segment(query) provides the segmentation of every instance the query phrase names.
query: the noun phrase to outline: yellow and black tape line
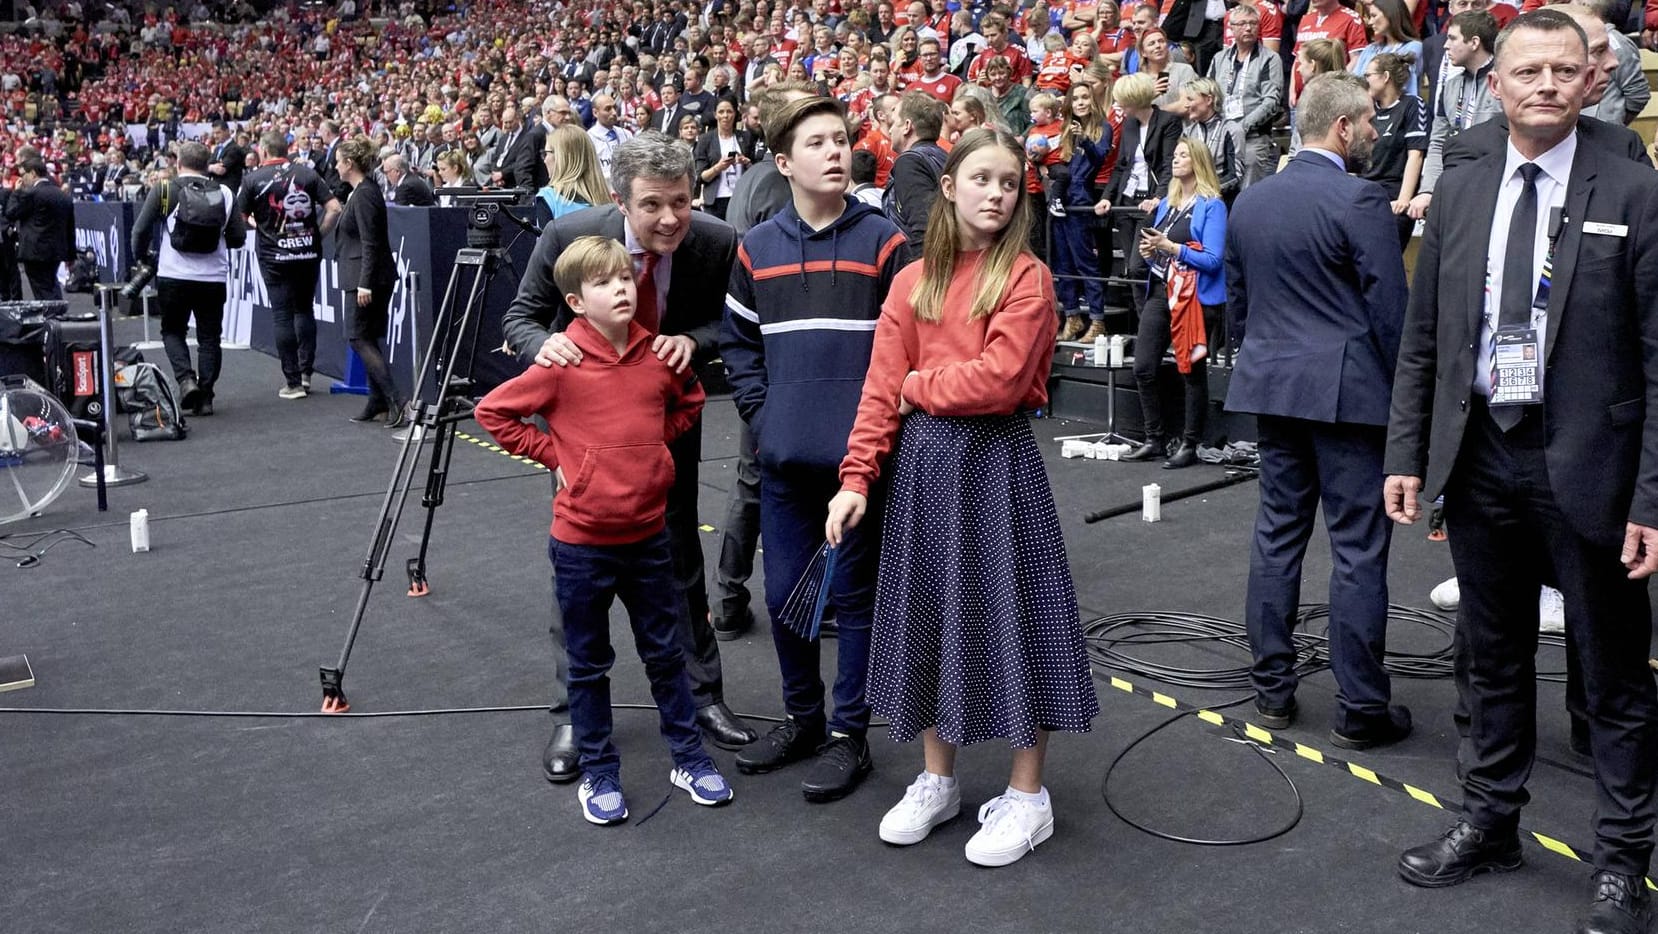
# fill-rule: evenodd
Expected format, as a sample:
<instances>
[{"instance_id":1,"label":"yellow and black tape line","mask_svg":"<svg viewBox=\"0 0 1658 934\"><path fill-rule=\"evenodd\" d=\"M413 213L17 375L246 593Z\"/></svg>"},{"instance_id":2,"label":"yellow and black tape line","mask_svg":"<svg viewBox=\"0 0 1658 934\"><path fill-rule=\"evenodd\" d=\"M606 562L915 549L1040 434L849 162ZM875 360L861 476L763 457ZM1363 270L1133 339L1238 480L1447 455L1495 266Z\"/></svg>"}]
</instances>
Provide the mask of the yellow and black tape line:
<instances>
[{"instance_id":1,"label":"yellow and black tape line","mask_svg":"<svg viewBox=\"0 0 1658 934\"><path fill-rule=\"evenodd\" d=\"M1455 806L1447 806L1440 797L1426 790L1324 752L1316 748L1281 737L1255 724L1183 702L1165 693L1145 688L1114 675L1106 679L1109 686L1126 693L1146 698L1172 711L1189 713L1197 719L1216 726L1228 726L1238 731L1246 739L1264 746L1294 752L1299 758L1344 772L1353 777L1385 789L1405 795L1421 803L1443 811L1453 811ZM1521 833L1532 838L1546 850L1579 862L1588 863L1587 855L1557 838L1521 826ZM1649 878L1646 885L1657 892L1658 886Z\"/></svg>"}]
</instances>

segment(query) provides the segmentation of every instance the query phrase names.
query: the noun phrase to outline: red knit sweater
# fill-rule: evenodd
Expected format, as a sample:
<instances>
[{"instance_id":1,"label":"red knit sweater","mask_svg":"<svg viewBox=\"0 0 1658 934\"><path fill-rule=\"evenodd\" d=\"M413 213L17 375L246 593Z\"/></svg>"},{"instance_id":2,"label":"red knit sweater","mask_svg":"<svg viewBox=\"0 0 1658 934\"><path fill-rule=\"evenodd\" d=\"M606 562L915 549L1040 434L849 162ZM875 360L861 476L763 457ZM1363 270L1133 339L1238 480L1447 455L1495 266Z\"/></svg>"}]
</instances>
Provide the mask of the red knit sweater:
<instances>
[{"instance_id":1,"label":"red knit sweater","mask_svg":"<svg viewBox=\"0 0 1658 934\"><path fill-rule=\"evenodd\" d=\"M922 272L922 262L911 263L895 277L877 326L870 366L840 475L843 488L866 495L897 438L900 422L897 410L900 386L911 369L918 373L905 390L911 403L923 412L938 417L1008 414L1045 405L1058 321L1052 276L1048 267L1027 253L1016 262L1000 303L989 317L968 321L977 274L985 253L962 254L946 295L940 323L918 322L909 298Z\"/></svg>"},{"instance_id":2,"label":"red knit sweater","mask_svg":"<svg viewBox=\"0 0 1658 934\"><path fill-rule=\"evenodd\" d=\"M553 471L562 466L567 485L554 496L551 535L563 543L586 545L619 545L642 541L665 527L666 499L674 478L674 465L666 444L693 426L706 397L693 372L675 374L650 351L651 333L631 322L626 350L620 355L585 319L578 317L565 332L584 354L580 366L533 367L487 394L475 410L475 419L509 453L531 458ZM524 420L539 414L551 428L545 433Z\"/></svg>"}]
</instances>

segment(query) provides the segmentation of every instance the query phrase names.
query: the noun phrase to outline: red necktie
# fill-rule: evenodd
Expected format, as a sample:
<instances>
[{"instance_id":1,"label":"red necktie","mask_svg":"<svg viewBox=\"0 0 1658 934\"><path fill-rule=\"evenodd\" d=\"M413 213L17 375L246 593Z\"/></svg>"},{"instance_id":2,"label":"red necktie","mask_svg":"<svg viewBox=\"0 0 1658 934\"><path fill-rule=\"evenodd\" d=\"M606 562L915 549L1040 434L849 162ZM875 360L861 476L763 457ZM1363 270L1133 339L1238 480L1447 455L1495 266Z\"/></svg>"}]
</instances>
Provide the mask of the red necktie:
<instances>
[{"instance_id":1,"label":"red necktie","mask_svg":"<svg viewBox=\"0 0 1658 934\"><path fill-rule=\"evenodd\" d=\"M641 269L635 280L637 295L635 319L639 324L654 335L660 331L660 315L657 291L654 275L660 257L656 253L648 251L641 254Z\"/></svg>"}]
</instances>

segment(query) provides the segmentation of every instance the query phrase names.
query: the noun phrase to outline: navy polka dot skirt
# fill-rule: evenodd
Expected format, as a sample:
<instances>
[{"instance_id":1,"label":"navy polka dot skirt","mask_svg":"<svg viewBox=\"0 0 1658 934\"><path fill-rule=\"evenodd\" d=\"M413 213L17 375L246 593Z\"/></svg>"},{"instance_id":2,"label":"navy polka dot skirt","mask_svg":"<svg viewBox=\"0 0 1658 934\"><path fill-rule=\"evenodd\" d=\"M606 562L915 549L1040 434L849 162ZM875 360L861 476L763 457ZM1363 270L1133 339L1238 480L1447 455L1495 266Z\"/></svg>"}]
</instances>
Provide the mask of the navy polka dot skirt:
<instances>
[{"instance_id":1,"label":"navy polka dot skirt","mask_svg":"<svg viewBox=\"0 0 1658 934\"><path fill-rule=\"evenodd\" d=\"M1052 494L1036 442L1025 416L933 417L917 411L906 417L889 468L867 694L875 710L889 720L891 737L908 742L930 726L947 742L961 746L1001 737L1017 748L1034 746L1038 729L1087 733L1099 707L1084 648L1074 590Z\"/></svg>"}]
</instances>

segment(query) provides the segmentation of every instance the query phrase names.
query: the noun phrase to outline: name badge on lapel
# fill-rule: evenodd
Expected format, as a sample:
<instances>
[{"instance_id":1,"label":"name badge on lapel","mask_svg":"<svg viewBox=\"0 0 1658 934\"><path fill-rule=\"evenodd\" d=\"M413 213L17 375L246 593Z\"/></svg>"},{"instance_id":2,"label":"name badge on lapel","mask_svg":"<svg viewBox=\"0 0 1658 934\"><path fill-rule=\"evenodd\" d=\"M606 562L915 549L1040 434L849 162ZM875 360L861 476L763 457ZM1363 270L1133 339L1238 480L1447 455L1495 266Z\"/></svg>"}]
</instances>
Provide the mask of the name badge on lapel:
<instances>
[{"instance_id":1,"label":"name badge on lapel","mask_svg":"<svg viewBox=\"0 0 1658 934\"><path fill-rule=\"evenodd\" d=\"M1585 235L1602 235L1620 238L1626 238L1628 234L1628 225L1599 222L1585 222L1582 229Z\"/></svg>"}]
</instances>

